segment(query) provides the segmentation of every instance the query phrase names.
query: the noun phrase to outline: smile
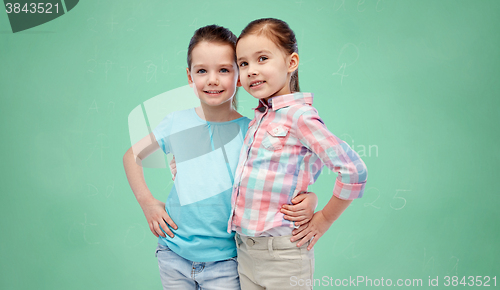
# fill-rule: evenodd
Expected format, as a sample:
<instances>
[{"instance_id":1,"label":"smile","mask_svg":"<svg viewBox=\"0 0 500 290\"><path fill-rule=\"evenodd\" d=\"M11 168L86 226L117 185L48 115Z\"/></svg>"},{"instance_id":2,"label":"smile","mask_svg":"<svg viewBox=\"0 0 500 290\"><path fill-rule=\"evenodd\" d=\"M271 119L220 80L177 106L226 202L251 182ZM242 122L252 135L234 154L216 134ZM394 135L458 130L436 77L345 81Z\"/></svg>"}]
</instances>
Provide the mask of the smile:
<instances>
[{"instance_id":1,"label":"smile","mask_svg":"<svg viewBox=\"0 0 500 290\"><path fill-rule=\"evenodd\" d=\"M221 91L215 90L212 90L208 91L204 91L205 93L210 94L219 94L223 92L225 90L219 90Z\"/></svg>"},{"instance_id":2,"label":"smile","mask_svg":"<svg viewBox=\"0 0 500 290\"><path fill-rule=\"evenodd\" d=\"M254 83L253 81L250 85L250 87L255 87L260 85L266 82L264 81L255 81Z\"/></svg>"}]
</instances>

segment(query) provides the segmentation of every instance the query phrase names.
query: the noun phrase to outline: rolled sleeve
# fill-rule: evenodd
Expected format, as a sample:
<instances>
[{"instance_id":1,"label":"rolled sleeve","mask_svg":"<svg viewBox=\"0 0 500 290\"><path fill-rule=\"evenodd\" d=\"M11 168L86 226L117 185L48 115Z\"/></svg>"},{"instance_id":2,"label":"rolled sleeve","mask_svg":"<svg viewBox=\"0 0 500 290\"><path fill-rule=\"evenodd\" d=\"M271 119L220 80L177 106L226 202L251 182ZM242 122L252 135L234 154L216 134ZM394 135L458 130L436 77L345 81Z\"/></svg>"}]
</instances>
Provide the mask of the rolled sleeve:
<instances>
[{"instance_id":1,"label":"rolled sleeve","mask_svg":"<svg viewBox=\"0 0 500 290\"><path fill-rule=\"evenodd\" d=\"M362 197L367 177L367 169L365 164L356 152L350 148L348 144L334 135L328 130L315 109L312 107L302 113L297 120L296 128L296 135L301 143L319 157L326 167L338 174L333 191L333 195L341 199L347 200L351 200Z\"/></svg>"}]
</instances>

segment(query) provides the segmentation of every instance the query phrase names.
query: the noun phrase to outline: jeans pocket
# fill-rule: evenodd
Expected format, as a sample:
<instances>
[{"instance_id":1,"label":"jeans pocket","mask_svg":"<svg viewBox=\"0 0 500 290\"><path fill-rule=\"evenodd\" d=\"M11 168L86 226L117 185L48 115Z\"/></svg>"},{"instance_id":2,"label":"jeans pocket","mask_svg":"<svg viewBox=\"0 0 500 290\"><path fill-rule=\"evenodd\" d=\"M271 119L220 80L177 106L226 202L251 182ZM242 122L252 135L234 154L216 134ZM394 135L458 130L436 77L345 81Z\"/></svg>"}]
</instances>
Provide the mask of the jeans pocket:
<instances>
[{"instance_id":1,"label":"jeans pocket","mask_svg":"<svg viewBox=\"0 0 500 290\"><path fill-rule=\"evenodd\" d=\"M283 260L301 260L301 250L298 248L287 248L285 249L278 249L274 250L274 252L278 259Z\"/></svg>"},{"instance_id":2,"label":"jeans pocket","mask_svg":"<svg viewBox=\"0 0 500 290\"><path fill-rule=\"evenodd\" d=\"M155 257L157 257L159 252L162 251L171 251L171 250L168 246L158 243L158 245L155 251Z\"/></svg>"}]
</instances>

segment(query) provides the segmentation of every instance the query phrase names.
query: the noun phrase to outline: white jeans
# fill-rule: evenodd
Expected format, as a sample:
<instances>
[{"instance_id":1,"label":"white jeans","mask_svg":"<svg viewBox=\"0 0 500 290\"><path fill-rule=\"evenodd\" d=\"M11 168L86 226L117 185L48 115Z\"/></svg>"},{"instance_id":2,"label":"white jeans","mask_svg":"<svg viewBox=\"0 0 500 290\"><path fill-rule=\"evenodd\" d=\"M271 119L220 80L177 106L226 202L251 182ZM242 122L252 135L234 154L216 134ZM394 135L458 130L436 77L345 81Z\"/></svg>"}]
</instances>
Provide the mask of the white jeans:
<instances>
[{"instance_id":1,"label":"white jeans","mask_svg":"<svg viewBox=\"0 0 500 290\"><path fill-rule=\"evenodd\" d=\"M257 290L268 289L272 290L287 289L312 289L313 276L314 270L314 249L307 251L308 242L300 247L295 246L297 242L290 242L291 236L267 237L251 237L241 236L237 233L235 237L237 245L238 256L238 270L240 277L241 290Z\"/></svg>"}]
</instances>

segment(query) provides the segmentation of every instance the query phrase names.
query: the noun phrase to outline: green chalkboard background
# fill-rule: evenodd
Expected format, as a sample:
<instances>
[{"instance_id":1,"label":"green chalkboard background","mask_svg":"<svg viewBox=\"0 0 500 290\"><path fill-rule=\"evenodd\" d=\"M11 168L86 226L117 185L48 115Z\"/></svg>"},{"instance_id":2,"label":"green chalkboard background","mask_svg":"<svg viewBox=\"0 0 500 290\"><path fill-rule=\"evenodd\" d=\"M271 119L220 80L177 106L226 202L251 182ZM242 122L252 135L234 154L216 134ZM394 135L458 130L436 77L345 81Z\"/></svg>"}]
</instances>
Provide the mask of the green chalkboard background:
<instances>
[{"instance_id":1,"label":"green chalkboard background","mask_svg":"<svg viewBox=\"0 0 500 290\"><path fill-rule=\"evenodd\" d=\"M190 104L196 99L184 99L163 93L185 86L186 48L195 28L214 23L228 27L237 34L252 20L263 17L275 17L287 21L296 33L299 44L301 89L315 94L315 105L330 130L349 144L361 155L369 170L367 188L363 198L355 201L316 245L316 288L334 288L334 284L361 276L379 284L382 280L409 284L421 278L425 289L431 279L438 278L439 288L446 289L446 276L466 277L465 284L485 282L480 276L489 276L490 288L500 276L499 191L498 186L500 103L500 1L398 1L394 0L266 1L120 1L82 1L69 12L48 23L13 34L6 10L0 10L0 77L2 153L0 211L0 289L162 289L155 256L156 241L128 184L122 164L122 156L137 136L147 134L147 127L129 128L129 121L148 111L148 101L160 95L164 104L148 122L155 127L161 115ZM147 184L157 199L165 200L172 185L162 154L144 170ZM330 197L336 175L325 170L311 189L320 197L319 208L324 206ZM241 89L238 94L241 114L251 117L256 100Z\"/></svg>"}]
</instances>

